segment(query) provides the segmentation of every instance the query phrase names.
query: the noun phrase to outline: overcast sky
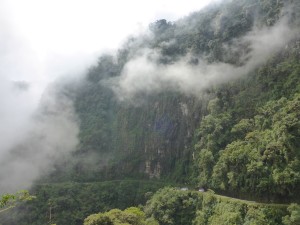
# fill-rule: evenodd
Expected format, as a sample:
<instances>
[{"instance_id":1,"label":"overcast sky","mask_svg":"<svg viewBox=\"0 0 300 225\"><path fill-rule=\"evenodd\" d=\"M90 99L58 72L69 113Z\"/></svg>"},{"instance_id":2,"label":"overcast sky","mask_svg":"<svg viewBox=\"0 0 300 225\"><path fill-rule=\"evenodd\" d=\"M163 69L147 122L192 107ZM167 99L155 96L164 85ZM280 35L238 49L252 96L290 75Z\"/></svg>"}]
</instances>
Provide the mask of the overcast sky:
<instances>
[{"instance_id":1,"label":"overcast sky","mask_svg":"<svg viewBox=\"0 0 300 225\"><path fill-rule=\"evenodd\" d=\"M37 57L43 60L50 55L63 54L67 57L71 54L88 54L105 49L116 48L125 37L156 20L164 18L172 21L177 19L199 9L208 4L212 0L182 0L178 1L166 0L112 0L106 1L94 0L0 0L2 23L11 33L23 41L25 45L37 55Z\"/></svg>"}]
</instances>

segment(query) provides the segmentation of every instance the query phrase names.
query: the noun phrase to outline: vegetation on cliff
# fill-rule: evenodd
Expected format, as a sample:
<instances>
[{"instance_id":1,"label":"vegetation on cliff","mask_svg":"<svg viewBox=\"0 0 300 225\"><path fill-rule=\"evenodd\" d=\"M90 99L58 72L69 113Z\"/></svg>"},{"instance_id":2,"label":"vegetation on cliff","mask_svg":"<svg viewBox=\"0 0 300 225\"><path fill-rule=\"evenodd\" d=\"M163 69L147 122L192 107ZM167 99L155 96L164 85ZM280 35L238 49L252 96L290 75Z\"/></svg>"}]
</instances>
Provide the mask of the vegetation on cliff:
<instances>
[{"instance_id":1,"label":"vegetation on cliff","mask_svg":"<svg viewBox=\"0 0 300 225\"><path fill-rule=\"evenodd\" d=\"M38 198L20 207L21 215L18 219L6 218L9 224L44 224L50 221L59 224L162 224L209 224L297 224L299 220L299 208L298 204L286 205L300 202L300 62L299 19L300 5L297 1L269 0L233 0L210 6L176 22L169 22L163 19L150 24L148 34L130 38L115 55L104 55L99 58L97 65L91 67L84 78L75 87L71 84L63 90L63 94L71 96L80 122L79 144L76 151L68 158L57 163L56 168L50 175L39 180L32 191ZM245 201L218 196L211 191L204 193L167 188L161 189L152 196L153 192L166 185L158 180L214 190L218 194L249 200ZM127 208L131 206L140 208Z\"/></svg>"}]
</instances>

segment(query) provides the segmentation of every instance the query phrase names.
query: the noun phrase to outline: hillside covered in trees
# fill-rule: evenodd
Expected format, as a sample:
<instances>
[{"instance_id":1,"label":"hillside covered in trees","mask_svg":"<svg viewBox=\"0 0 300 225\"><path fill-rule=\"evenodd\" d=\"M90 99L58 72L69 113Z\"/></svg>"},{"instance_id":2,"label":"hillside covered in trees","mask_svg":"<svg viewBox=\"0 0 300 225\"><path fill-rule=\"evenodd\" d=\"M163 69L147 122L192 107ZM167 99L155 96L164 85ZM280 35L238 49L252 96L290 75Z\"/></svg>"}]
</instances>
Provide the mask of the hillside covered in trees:
<instances>
[{"instance_id":1,"label":"hillside covered in trees","mask_svg":"<svg viewBox=\"0 0 300 225\"><path fill-rule=\"evenodd\" d=\"M36 181L31 191L37 198L21 205L15 210L0 214L0 220L3 225L40 224L52 223L73 225L120 224L192 224L196 225L233 224L299 224L300 180L300 2L291 0L228 0L205 8L175 22L169 22L164 19L151 23L147 33L130 37L116 53L99 56L97 64L91 67L83 78L76 82L71 81L59 88L56 98L67 97L72 100L80 126L78 147L71 155L56 162L54 171ZM186 186L195 191L182 191L169 186L178 187ZM202 193L196 191L200 187L210 191Z\"/></svg>"}]
</instances>

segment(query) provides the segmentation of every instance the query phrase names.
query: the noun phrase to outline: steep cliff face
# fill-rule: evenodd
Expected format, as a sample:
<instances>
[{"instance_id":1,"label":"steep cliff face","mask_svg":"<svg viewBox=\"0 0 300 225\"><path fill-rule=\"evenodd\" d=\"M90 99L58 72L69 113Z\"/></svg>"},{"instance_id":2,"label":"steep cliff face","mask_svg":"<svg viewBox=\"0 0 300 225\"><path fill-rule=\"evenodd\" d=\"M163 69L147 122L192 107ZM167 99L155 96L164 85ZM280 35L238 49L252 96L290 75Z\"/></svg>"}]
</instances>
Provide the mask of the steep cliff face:
<instances>
[{"instance_id":1,"label":"steep cliff face","mask_svg":"<svg viewBox=\"0 0 300 225\"><path fill-rule=\"evenodd\" d=\"M103 102L93 98L89 100L87 105L85 100L77 104L81 116L82 126L81 135L83 142L78 154L85 157L91 154L95 156L98 160L94 165L90 165L92 169L99 163L98 171L99 175L107 179L127 177L138 177L153 178L170 177L175 170L178 170L176 176L184 175L188 175L192 155L194 132L206 110L203 100L192 97L188 97L170 92L147 97L147 101L136 104L125 104L114 99L113 95L104 101L108 103L104 107ZM94 130L84 129L84 123L93 123ZM95 116L94 122L89 121L89 112L94 112ZM89 129L92 125L86 125Z\"/></svg>"},{"instance_id":2,"label":"steep cliff face","mask_svg":"<svg viewBox=\"0 0 300 225\"><path fill-rule=\"evenodd\" d=\"M269 100L276 100L283 96L291 97L290 93L296 93L298 81L296 65L299 61L297 35L299 24L298 15L299 3L292 1L250 1L229 1L209 7L174 23L163 20L157 21L149 26L150 34L130 38L115 55L104 55L99 58L97 65L91 68L75 93L75 108L80 120L80 144L71 161L67 163L70 169L66 172L64 168L52 176L57 179L59 173L67 173L68 179L80 181L127 178L167 178L182 182L188 181L207 186L215 186L210 179L221 150L236 139L231 132L232 127L241 120L256 115L258 108L262 106ZM288 84L284 84L281 77L286 77ZM278 63L283 66L273 69Z\"/></svg>"}]
</instances>

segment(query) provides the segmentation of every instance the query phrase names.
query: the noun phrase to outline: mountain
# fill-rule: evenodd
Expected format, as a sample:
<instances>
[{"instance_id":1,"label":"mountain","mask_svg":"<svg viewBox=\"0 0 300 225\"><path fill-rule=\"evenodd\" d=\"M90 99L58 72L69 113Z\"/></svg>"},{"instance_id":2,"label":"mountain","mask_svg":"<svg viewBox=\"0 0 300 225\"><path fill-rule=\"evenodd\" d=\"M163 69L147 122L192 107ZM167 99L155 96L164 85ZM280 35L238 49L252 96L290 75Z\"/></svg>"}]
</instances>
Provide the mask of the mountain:
<instances>
[{"instance_id":1,"label":"mountain","mask_svg":"<svg viewBox=\"0 0 300 225\"><path fill-rule=\"evenodd\" d=\"M299 2L291 0L228 0L205 8L175 22L170 22L163 19L150 24L148 33L130 37L116 53L103 55L98 59L98 63L90 68L85 77L75 84L71 81L59 88L59 96L65 96L72 100L79 123L79 144L73 153L55 164L55 170L39 180L32 191L39 197L27 205L22 206L25 212L16 223L9 218L5 224L41 224L47 222L50 216L44 216L48 209L50 199L58 209L51 219L58 224L82 224L84 218L92 213L146 203L145 192L153 192L162 186L177 185L212 189L216 194L264 203L290 204L300 202L300 77ZM170 188L167 192L159 191L149 200L144 210L162 224L219 224L222 207L230 207L223 198L214 197L214 211L207 204L204 210L195 205L203 201L191 192L189 197ZM186 209L182 205L167 221L154 204L161 195L171 201L168 191L181 199L196 198ZM251 224L251 213L265 213L265 221L257 224L283 224L282 219L287 214L286 205L273 222L267 211L255 206L241 216L235 217L239 224ZM127 198L118 192L124 187L127 194L129 187L139 194ZM238 208L230 208L228 218L242 208L248 207L248 203L241 203ZM179 217L184 211L191 212L186 220L179 222ZM91 200L87 193L106 204L100 205ZM203 215L210 209L211 218ZM106 197L110 189L113 197ZM124 181L125 187L119 184L120 179ZM66 196L62 200L58 193ZM58 212L64 210L65 216ZM94 207L87 207L92 202ZM173 202L168 207L175 207Z\"/></svg>"}]
</instances>

